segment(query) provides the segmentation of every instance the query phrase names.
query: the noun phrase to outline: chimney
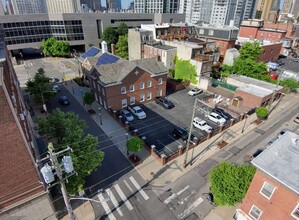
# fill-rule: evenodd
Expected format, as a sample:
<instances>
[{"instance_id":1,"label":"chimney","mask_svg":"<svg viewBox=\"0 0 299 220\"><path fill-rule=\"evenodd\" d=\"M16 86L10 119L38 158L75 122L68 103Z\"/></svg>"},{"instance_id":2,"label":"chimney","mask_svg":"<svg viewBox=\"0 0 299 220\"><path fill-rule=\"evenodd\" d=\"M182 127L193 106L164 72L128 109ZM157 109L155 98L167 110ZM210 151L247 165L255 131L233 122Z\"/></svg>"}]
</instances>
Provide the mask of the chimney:
<instances>
[{"instance_id":1,"label":"chimney","mask_svg":"<svg viewBox=\"0 0 299 220\"><path fill-rule=\"evenodd\" d=\"M114 56L115 54L115 44L111 44L111 52Z\"/></svg>"},{"instance_id":2,"label":"chimney","mask_svg":"<svg viewBox=\"0 0 299 220\"><path fill-rule=\"evenodd\" d=\"M103 40L101 44L102 48L102 53L107 53L108 52L107 43L104 41Z\"/></svg>"}]
</instances>

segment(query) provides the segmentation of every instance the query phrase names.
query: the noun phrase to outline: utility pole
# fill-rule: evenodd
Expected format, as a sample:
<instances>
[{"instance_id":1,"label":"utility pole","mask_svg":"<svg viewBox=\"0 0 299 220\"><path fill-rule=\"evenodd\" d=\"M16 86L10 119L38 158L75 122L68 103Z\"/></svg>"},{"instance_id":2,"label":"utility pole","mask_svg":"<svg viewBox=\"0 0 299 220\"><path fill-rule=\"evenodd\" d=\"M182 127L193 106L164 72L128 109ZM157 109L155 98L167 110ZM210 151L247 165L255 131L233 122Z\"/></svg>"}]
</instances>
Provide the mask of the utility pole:
<instances>
[{"instance_id":1,"label":"utility pole","mask_svg":"<svg viewBox=\"0 0 299 220\"><path fill-rule=\"evenodd\" d=\"M64 180L62 173L61 165L59 163L57 157L61 154L71 150L71 148L69 147L63 150L58 152L54 152L54 148L52 143L50 142L48 145L49 155L45 158L36 162L40 162L45 160L50 159L51 162L53 167L50 167L47 163L41 170L41 172L44 178L46 183L48 184L54 181L54 176L51 170L54 168L59 179L59 182L61 186L61 189L64 201L70 218L70 220L75 220L75 216L68 197ZM71 159L72 158L68 156L63 158L62 162L63 162L64 171L67 173L71 173L74 171L73 166Z\"/></svg>"},{"instance_id":2,"label":"utility pole","mask_svg":"<svg viewBox=\"0 0 299 220\"><path fill-rule=\"evenodd\" d=\"M273 93L271 98L270 101L268 108L268 112L270 112L271 104L272 106L275 96L276 96L278 87L280 81L278 78L275 90Z\"/></svg>"},{"instance_id":3,"label":"utility pole","mask_svg":"<svg viewBox=\"0 0 299 220\"><path fill-rule=\"evenodd\" d=\"M187 158L190 145L191 134L192 130L193 122L195 111L197 104L197 98L196 98L194 103L192 116L189 130L188 138L187 142L186 146L187 144L185 155L184 163L183 165L185 169L187 165Z\"/></svg>"}]
</instances>

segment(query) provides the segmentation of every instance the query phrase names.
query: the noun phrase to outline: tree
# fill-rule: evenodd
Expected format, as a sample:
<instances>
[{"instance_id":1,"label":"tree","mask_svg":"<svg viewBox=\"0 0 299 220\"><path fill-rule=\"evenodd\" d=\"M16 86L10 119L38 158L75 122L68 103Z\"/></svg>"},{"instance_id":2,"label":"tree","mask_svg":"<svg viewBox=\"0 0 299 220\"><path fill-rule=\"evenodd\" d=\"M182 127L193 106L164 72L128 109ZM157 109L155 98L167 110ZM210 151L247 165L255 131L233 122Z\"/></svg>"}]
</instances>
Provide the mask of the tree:
<instances>
[{"instance_id":1,"label":"tree","mask_svg":"<svg viewBox=\"0 0 299 220\"><path fill-rule=\"evenodd\" d=\"M70 194L73 195L82 190L85 182L85 177L90 174L98 168L101 164L104 158L104 153L97 150L98 144L97 138L89 134L84 137L84 129L86 126L85 122L72 112L63 112L56 108L47 118L39 118L37 121L39 128L38 132L42 135L46 135L50 141L52 141L54 145L55 151L59 151L66 148L68 146L72 147L73 152L69 154L72 157L74 168L78 175L74 175L69 178L67 185L67 189Z\"/></svg>"},{"instance_id":2,"label":"tree","mask_svg":"<svg viewBox=\"0 0 299 220\"><path fill-rule=\"evenodd\" d=\"M111 45L112 44L116 44L118 40L118 35L116 31L113 27L108 27L104 29L103 36L103 40L106 41L107 44L110 49Z\"/></svg>"},{"instance_id":3,"label":"tree","mask_svg":"<svg viewBox=\"0 0 299 220\"><path fill-rule=\"evenodd\" d=\"M261 47L259 42L258 41L254 41L252 42L247 42L243 44L239 52L240 52L240 54L239 59L244 60L246 59L250 59L256 61L258 58L260 54L263 50Z\"/></svg>"},{"instance_id":4,"label":"tree","mask_svg":"<svg viewBox=\"0 0 299 220\"><path fill-rule=\"evenodd\" d=\"M45 39L42 40L42 44L41 46L43 50L44 55L47 56L60 56L65 57L69 55L70 51L70 47L68 42L64 41L58 41L53 37L52 37L45 40Z\"/></svg>"},{"instance_id":5,"label":"tree","mask_svg":"<svg viewBox=\"0 0 299 220\"><path fill-rule=\"evenodd\" d=\"M211 191L214 197L214 201L216 205L234 205L237 203L241 202L245 195L249 187L255 173L256 168L251 165L237 165L226 162L222 162L212 169L209 174L209 179L211 186Z\"/></svg>"},{"instance_id":6,"label":"tree","mask_svg":"<svg viewBox=\"0 0 299 220\"><path fill-rule=\"evenodd\" d=\"M196 68L191 64L189 60L176 59L175 69L174 78L178 80L182 80L184 82L188 81L194 84L197 84L197 75Z\"/></svg>"},{"instance_id":7,"label":"tree","mask_svg":"<svg viewBox=\"0 0 299 220\"><path fill-rule=\"evenodd\" d=\"M128 26L123 22L119 24L116 31L119 36L123 36L128 34Z\"/></svg>"},{"instance_id":8,"label":"tree","mask_svg":"<svg viewBox=\"0 0 299 220\"><path fill-rule=\"evenodd\" d=\"M91 109L91 106L95 100L93 93L89 92L86 92L84 96L84 103L90 106Z\"/></svg>"},{"instance_id":9,"label":"tree","mask_svg":"<svg viewBox=\"0 0 299 220\"><path fill-rule=\"evenodd\" d=\"M291 78L286 78L288 79L285 79L281 81L280 82L279 84L284 87L284 91L287 93L294 92L299 88L299 84L295 79Z\"/></svg>"},{"instance_id":10,"label":"tree","mask_svg":"<svg viewBox=\"0 0 299 220\"><path fill-rule=\"evenodd\" d=\"M117 55L125 59L128 59L128 36L127 34L123 36L119 36L118 43L117 41L116 48L116 55Z\"/></svg>"},{"instance_id":11,"label":"tree","mask_svg":"<svg viewBox=\"0 0 299 220\"><path fill-rule=\"evenodd\" d=\"M140 152L140 151L142 148L144 144L144 143L142 139L136 136L133 137L127 141L127 148L129 152L133 152L136 153Z\"/></svg>"},{"instance_id":12,"label":"tree","mask_svg":"<svg viewBox=\"0 0 299 220\"><path fill-rule=\"evenodd\" d=\"M55 95L55 93L51 91L51 89L50 78L45 76L45 72L43 68L39 68L37 71L37 72L34 77L35 78L29 79L26 83L27 88L26 91L28 92L32 95L34 96L34 100L38 103L40 103L43 101L47 101L47 100Z\"/></svg>"},{"instance_id":13,"label":"tree","mask_svg":"<svg viewBox=\"0 0 299 220\"><path fill-rule=\"evenodd\" d=\"M258 118L262 119L266 119L269 113L268 109L266 107L260 106L261 107L257 107L255 111Z\"/></svg>"}]
</instances>

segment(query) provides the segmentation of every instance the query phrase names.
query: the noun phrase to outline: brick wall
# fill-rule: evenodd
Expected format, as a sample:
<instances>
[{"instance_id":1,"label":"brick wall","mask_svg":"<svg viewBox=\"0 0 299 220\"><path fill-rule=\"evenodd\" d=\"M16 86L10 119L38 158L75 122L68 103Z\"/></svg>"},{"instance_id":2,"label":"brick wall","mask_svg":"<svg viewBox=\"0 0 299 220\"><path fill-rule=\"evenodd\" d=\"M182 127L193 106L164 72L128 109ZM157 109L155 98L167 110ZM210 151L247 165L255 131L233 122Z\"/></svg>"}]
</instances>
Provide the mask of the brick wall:
<instances>
[{"instance_id":1,"label":"brick wall","mask_svg":"<svg viewBox=\"0 0 299 220\"><path fill-rule=\"evenodd\" d=\"M263 98L240 90L236 90L234 97L238 97L239 96L243 98L243 100L242 105L247 107L250 108L254 108L258 106L261 106L263 102L269 99L271 99L271 95L267 96Z\"/></svg>"},{"instance_id":2,"label":"brick wall","mask_svg":"<svg viewBox=\"0 0 299 220\"><path fill-rule=\"evenodd\" d=\"M297 195L292 191L287 188L260 171L257 171L252 181L244 199L240 207L240 209L249 215L250 210L253 204L262 210L262 214L259 220L279 219L288 220L294 220L295 218L291 216L291 213L298 204L299 199L299 195ZM264 183L265 180L276 188L271 198L268 199L260 193L260 191Z\"/></svg>"},{"instance_id":3,"label":"brick wall","mask_svg":"<svg viewBox=\"0 0 299 220\"><path fill-rule=\"evenodd\" d=\"M135 104L137 105L141 103L145 103L153 100L157 96L160 89L162 90L162 96L166 96L166 84L167 74L159 76L151 77L151 75L145 71L137 67L129 74L122 80L122 84L117 85L113 86L102 87L105 91L105 96L97 91L97 89L93 89L93 91L96 91L97 95L102 98L102 102L106 101L107 108L110 106L114 110L118 110L122 108L122 100L127 98L127 105L130 105L130 97L135 97ZM121 95L121 87L126 86L126 93ZM145 101L140 102L140 98L141 94L144 94ZM134 92L130 92L130 85L134 85ZM142 81L144 84L144 89L140 89L140 84ZM162 78L162 84L158 85L159 78ZM151 81L152 83L151 87L148 87L148 81ZM149 100L147 96L150 91L151 97ZM137 69L138 73L139 74L135 74ZM93 84L91 87L93 88Z\"/></svg>"},{"instance_id":4,"label":"brick wall","mask_svg":"<svg viewBox=\"0 0 299 220\"><path fill-rule=\"evenodd\" d=\"M234 48L235 44L235 40L231 41L227 41L214 39L215 41L215 47L218 47L219 49L221 58L224 59L225 54L227 49Z\"/></svg>"},{"instance_id":5,"label":"brick wall","mask_svg":"<svg viewBox=\"0 0 299 220\"><path fill-rule=\"evenodd\" d=\"M282 43L277 43L273 44L267 45L262 45L262 48L263 50L260 55L258 59L260 61L261 61L265 63L272 61L276 61L278 59L280 52L282 48Z\"/></svg>"},{"instance_id":6,"label":"brick wall","mask_svg":"<svg viewBox=\"0 0 299 220\"><path fill-rule=\"evenodd\" d=\"M256 38L258 30L258 28L256 27L241 26L239 32L239 37L250 38L250 37L255 38Z\"/></svg>"}]
</instances>

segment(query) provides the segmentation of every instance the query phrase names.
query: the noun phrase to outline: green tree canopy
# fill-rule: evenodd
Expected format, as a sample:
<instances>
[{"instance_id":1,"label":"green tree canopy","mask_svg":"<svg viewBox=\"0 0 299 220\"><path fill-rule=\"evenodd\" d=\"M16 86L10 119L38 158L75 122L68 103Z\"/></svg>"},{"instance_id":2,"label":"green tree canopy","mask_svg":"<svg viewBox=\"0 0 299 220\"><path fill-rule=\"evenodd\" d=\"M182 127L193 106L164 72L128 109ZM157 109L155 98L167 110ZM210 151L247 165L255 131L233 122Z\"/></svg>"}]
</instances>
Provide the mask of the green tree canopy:
<instances>
[{"instance_id":1,"label":"green tree canopy","mask_svg":"<svg viewBox=\"0 0 299 220\"><path fill-rule=\"evenodd\" d=\"M144 144L144 143L142 139L136 136L135 136L131 138L127 141L127 147L128 151L132 152L137 153L141 150Z\"/></svg>"},{"instance_id":2,"label":"green tree canopy","mask_svg":"<svg viewBox=\"0 0 299 220\"><path fill-rule=\"evenodd\" d=\"M116 48L116 55L117 55L125 59L128 59L128 36L127 34L123 36L119 36L118 43L117 41Z\"/></svg>"},{"instance_id":3,"label":"green tree canopy","mask_svg":"<svg viewBox=\"0 0 299 220\"><path fill-rule=\"evenodd\" d=\"M288 79L285 79L279 82L280 85L284 87L284 91L287 93L294 92L299 88L299 84L295 79L291 78L286 78Z\"/></svg>"},{"instance_id":4,"label":"green tree canopy","mask_svg":"<svg viewBox=\"0 0 299 220\"><path fill-rule=\"evenodd\" d=\"M34 96L34 100L38 103L41 103L43 100L46 101L51 97L52 97L56 94L55 93L51 91L51 89L50 78L45 76L45 72L43 68L39 68L36 73L34 77L35 78L29 79L26 83L26 87L27 85L26 91L30 93L30 94Z\"/></svg>"},{"instance_id":5,"label":"green tree canopy","mask_svg":"<svg viewBox=\"0 0 299 220\"><path fill-rule=\"evenodd\" d=\"M93 94L94 93L88 92L86 92L83 99L85 104L91 106L95 100L95 98Z\"/></svg>"},{"instance_id":6,"label":"green tree canopy","mask_svg":"<svg viewBox=\"0 0 299 220\"><path fill-rule=\"evenodd\" d=\"M106 41L108 47L110 48L111 46L111 44L116 44L118 40L118 35L116 31L113 27L108 27L104 29L103 34L103 40Z\"/></svg>"},{"instance_id":7,"label":"green tree canopy","mask_svg":"<svg viewBox=\"0 0 299 220\"><path fill-rule=\"evenodd\" d=\"M70 51L70 47L68 42L64 41L58 41L53 37L49 38L45 40L44 38L42 41L41 47L43 50L44 55L49 56L60 56L65 57L69 55Z\"/></svg>"},{"instance_id":8,"label":"green tree canopy","mask_svg":"<svg viewBox=\"0 0 299 220\"><path fill-rule=\"evenodd\" d=\"M251 165L237 165L226 162L222 162L212 169L209 174L209 179L211 186L211 191L214 197L214 201L216 205L234 205L237 203L241 202L245 195L249 187L255 173L256 168Z\"/></svg>"},{"instance_id":9,"label":"green tree canopy","mask_svg":"<svg viewBox=\"0 0 299 220\"><path fill-rule=\"evenodd\" d=\"M128 34L128 26L123 22L119 24L116 31L119 36L123 36Z\"/></svg>"},{"instance_id":10,"label":"green tree canopy","mask_svg":"<svg viewBox=\"0 0 299 220\"><path fill-rule=\"evenodd\" d=\"M181 80L184 82L190 81L191 83L196 84L197 84L197 74L195 66L192 65L189 60L176 59L175 63L175 67L174 78L177 80Z\"/></svg>"},{"instance_id":11,"label":"green tree canopy","mask_svg":"<svg viewBox=\"0 0 299 220\"><path fill-rule=\"evenodd\" d=\"M256 61L258 58L263 49L261 47L259 42L258 41L255 41L251 42L247 42L243 44L239 52L240 52L240 54L239 58L243 60L248 59L250 59Z\"/></svg>"},{"instance_id":12,"label":"green tree canopy","mask_svg":"<svg viewBox=\"0 0 299 220\"><path fill-rule=\"evenodd\" d=\"M39 118L37 121L39 128L39 133L42 135L46 135L51 142L52 140L54 147L55 151L59 151L69 146L74 150L70 155L72 157L74 168L78 175L74 175L70 177L67 185L67 189L70 194L73 195L78 192L83 190L83 188L85 181L85 177L90 174L98 168L101 164L104 158L104 153L97 150L98 144L97 138L89 134L84 137L84 129L86 126L85 122L72 112L63 112L56 108L47 118Z\"/></svg>"}]
</instances>

